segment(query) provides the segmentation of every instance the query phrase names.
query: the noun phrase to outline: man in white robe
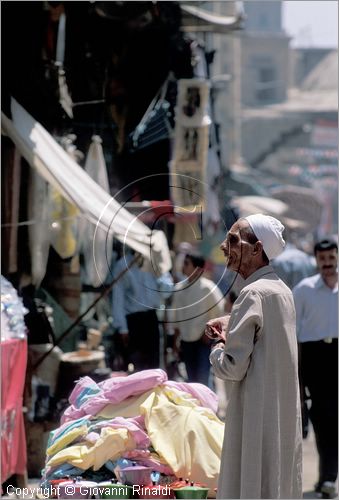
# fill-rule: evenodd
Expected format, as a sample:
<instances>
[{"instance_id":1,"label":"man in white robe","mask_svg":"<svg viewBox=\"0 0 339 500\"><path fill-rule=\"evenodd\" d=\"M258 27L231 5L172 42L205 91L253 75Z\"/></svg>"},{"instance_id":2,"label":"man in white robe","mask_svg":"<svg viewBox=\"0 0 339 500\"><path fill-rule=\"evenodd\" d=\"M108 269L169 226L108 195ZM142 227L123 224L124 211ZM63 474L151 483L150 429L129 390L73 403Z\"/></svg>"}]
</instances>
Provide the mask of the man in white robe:
<instances>
[{"instance_id":1,"label":"man in white robe","mask_svg":"<svg viewBox=\"0 0 339 500\"><path fill-rule=\"evenodd\" d=\"M206 335L217 337L218 341L211 353L210 360L216 376L231 383L232 389L226 412L224 440L217 497L226 499L231 498L275 498L302 498L302 440L298 374L297 346L294 303L291 291L277 276L268 262L281 253L285 243L282 237L283 225L273 217L257 214L239 220L233 225L221 247L226 257L227 267L239 273L245 280L243 288L233 306L230 317L221 317L207 323Z\"/></svg>"}]
</instances>

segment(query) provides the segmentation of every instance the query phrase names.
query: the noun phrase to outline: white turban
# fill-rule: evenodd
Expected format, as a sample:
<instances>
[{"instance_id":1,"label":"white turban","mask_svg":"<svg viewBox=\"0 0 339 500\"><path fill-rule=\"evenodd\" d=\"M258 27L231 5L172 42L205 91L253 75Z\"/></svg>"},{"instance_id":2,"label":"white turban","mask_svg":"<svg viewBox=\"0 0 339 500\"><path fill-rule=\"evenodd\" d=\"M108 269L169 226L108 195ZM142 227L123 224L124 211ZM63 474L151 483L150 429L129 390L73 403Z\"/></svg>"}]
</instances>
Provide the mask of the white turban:
<instances>
[{"instance_id":1,"label":"white turban","mask_svg":"<svg viewBox=\"0 0 339 500\"><path fill-rule=\"evenodd\" d=\"M255 214L245 217L245 218L251 227L258 240L262 242L265 253L269 260L276 258L277 256L281 254L285 246L285 242L282 236L282 234L285 228L281 222L275 218L271 216L260 214Z\"/></svg>"}]
</instances>

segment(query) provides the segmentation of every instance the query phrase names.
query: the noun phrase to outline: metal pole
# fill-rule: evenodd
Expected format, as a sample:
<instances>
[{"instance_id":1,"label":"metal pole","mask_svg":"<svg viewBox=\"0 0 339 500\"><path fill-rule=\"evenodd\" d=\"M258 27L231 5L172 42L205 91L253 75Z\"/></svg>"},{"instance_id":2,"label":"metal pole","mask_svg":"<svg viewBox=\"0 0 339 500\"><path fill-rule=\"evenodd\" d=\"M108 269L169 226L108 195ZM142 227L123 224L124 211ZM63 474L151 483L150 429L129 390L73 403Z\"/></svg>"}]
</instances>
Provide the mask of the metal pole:
<instances>
[{"instance_id":1,"label":"metal pole","mask_svg":"<svg viewBox=\"0 0 339 500\"><path fill-rule=\"evenodd\" d=\"M242 60L241 45L241 37L240 33L233 34L233 137L232 160L232 164L242 164L242 106L241 71Z\"/></svg>"},{"instance_id":2,"label":"metal pole","mask_svg":"<svg viewBox=\"0 0 339 500\"><path fill-rule=\"evenodd\" d=\"M87 314L102 298L106 297L113 287L132 266L141 258L141 254L137 254L132 260L127 268L122 270L118 275L111 283L108 288L103 291L99 297L97 297L93 303L66 329L57 340L50 350L49 350L41 356L33 366L33 370L37 368L50 354L54 349L73 329L74 327L78 325L81 321Z\"/></svg>"}]
</instances>

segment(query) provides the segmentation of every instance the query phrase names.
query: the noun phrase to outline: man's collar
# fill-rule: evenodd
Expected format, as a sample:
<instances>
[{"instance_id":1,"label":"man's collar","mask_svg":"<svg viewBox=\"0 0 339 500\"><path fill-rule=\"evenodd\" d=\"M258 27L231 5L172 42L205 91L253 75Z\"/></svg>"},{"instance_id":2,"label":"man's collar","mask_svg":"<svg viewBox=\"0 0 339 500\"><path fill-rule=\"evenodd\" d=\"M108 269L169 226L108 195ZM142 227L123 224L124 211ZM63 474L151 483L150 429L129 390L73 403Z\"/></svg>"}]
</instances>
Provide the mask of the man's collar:
<instances>
[{"instance_id":1,"label":"man's collar","mask_svg":"<svg viewBox=\"0 0 339 500\"><path fill-rule=\"evenodd\" d=\"M244 282L244 286L246 286L251 283L252 283L265 275L272 273L274 273L274 270L272 266L271 265L267 265L260 268L250 275Z\"/></svg>"},{"instance_id":2,"label":"man's collar","mask_svg":"<svg viewBox=\"0 0 339 500\"><path fill-rule=\"evenodd\" d=\"M326 285L321 275L322 274L318 274L318 275L314 284L315 289L316 288L319 288L323 286L327 286Z\"/></svg>"},{"instance_id":3,"label":"man's collar","mask_svg":"<svg viewBox=\"0 0 339 500\"><path fill-rule=\"evenodd\" d=\"M338 282L334 288L329 287L325 282L322 277L320 273L319 273L317 278L314 284L314 287L317 288L324 287L328 288L333 291L333 292L338 291Z\"/></svg>"}]
</instances>

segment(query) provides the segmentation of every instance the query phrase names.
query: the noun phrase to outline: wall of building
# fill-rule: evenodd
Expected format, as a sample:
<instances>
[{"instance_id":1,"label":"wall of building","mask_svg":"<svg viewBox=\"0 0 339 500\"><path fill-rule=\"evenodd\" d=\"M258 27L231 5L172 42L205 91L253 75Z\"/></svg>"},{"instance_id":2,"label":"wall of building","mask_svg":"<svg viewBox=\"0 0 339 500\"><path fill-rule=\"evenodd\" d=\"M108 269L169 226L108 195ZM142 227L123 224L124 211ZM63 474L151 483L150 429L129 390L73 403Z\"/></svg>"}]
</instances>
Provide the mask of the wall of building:
<instances>
[{"instance_id":1,"label":"wall of building","mask_svg":"<svg viewBox=\"0 0 339 500\"><path fill-rule=\"evenodd\" d=\"M283 32L282 25L282 10L281 1L256 1L244 2L244 9L246 17L246 31L261 33L274 33L278 34Z\"/></svg>"},{"instance_id":2,"label":"wall of building","mask_svg":"<svg viewBox=\"0 0 339 500\"><path fill-rule=\"evenodd\" d=\"M260 166L264 163L266 156L274 154L277 150L289 145L293 145L293 138L300 135L300 133L312 123L318 120L327 120L336 123L337 115L335 108L333 106L333 111L309 111L298 109L293 111L283 110L279 112L269 111L261 116L248 116L243 118L241 130L242 136L242 156L247 163L255 167ZM303 146L298 139L300 147Z\"/></svg>"},{"instance_id":3,"label":"wall of building","mask_svg":"<svg viewBox=\"0 0 339 500\"><path fill-rule=\"evenodd\" d=\"M242 138L242 156L246 162L250 165L258 160L262 155L271 150L275 143L280 143L284 135L291 131L296 130L302 126L306 119L301 114L295 114L275 116L273 114L270 116L264 116L260 117L256 116L243 119L241 128Z\"/></svg>"},{"instance_id":4,"label":"wall of building","mask_svg":"<svg viewBox=\"0 0 339 500\"><path fill-rule=\"evenodd\" d=\"M235 125L234 127L235 108L237 105L237 98L234 94L234 87L233 82L234 78L233 69L235 31L228 34L223 34L213 33L208 34L208 46L215 51L213 62L211 66L212 89L214 101L214 117L215 121L219 126L220 148L222 161L222 165L225 170L232 160L232 156ZM215 14L223 16L235 16L240 13L239 2L233 1L210 1L204 3L204 9L209 10ZM203 35L201 34L201 39L203 42Z\"/></svg>"},{"instance_id":5,"label":"wall of building","mask_svg":"<svg viewBox=\"0 0 339 500\"><path fill-rule=\"evenodd\" d=\"M250 33L244 33L241 41L242 99L242 106L256 107L274 103L282 102L286 99L289 80L289 40L286 36L266 35L257 35Z\"/></svg>"},{"instance_id":6,"label":"wall of building","mask_svg":"<svg viewBox=\"0 0 339 500\"><path fill-rule=\"evenodd\" d=\"M250 145L244 144L247 140L243 134L243 130L251 129L253 125L242 125L243 116L242 109L248 107L257 108L286 101L290 79L289 44L289 39L283 31L281 15L281 2L250 2L243 3L245 18L243 30L226 36L214 35L213 43L216 50L214 69L216 75L228 74L230 78L228 85L217 92L216 101L216 119L221 125L221 142L223 157L226 166L238 162L243 151L246 155ZM231 15L236 2L216 2L214 11L224 15ZM279 135L281 127L279 124L277 133L273 133L269 126L267 132L268 137ZM271 139L265 140L264 149ZM261 146L254 143L255 148ZM258 131L253 130L255 136Z\"/></svg>"},{"instance_id":7,"label":"wall of building","mask_svg":"<svg viewBox=\"0 0 339 500\"><path fill-rule=\"evenodd\" d=\"M293 49L291 52L291 85L297 87L301 85L303 81L310 73L320 62L326 55L330 53L333 49L321 48L300 48L298 49Z\"/></svg>"}]
</instances>

